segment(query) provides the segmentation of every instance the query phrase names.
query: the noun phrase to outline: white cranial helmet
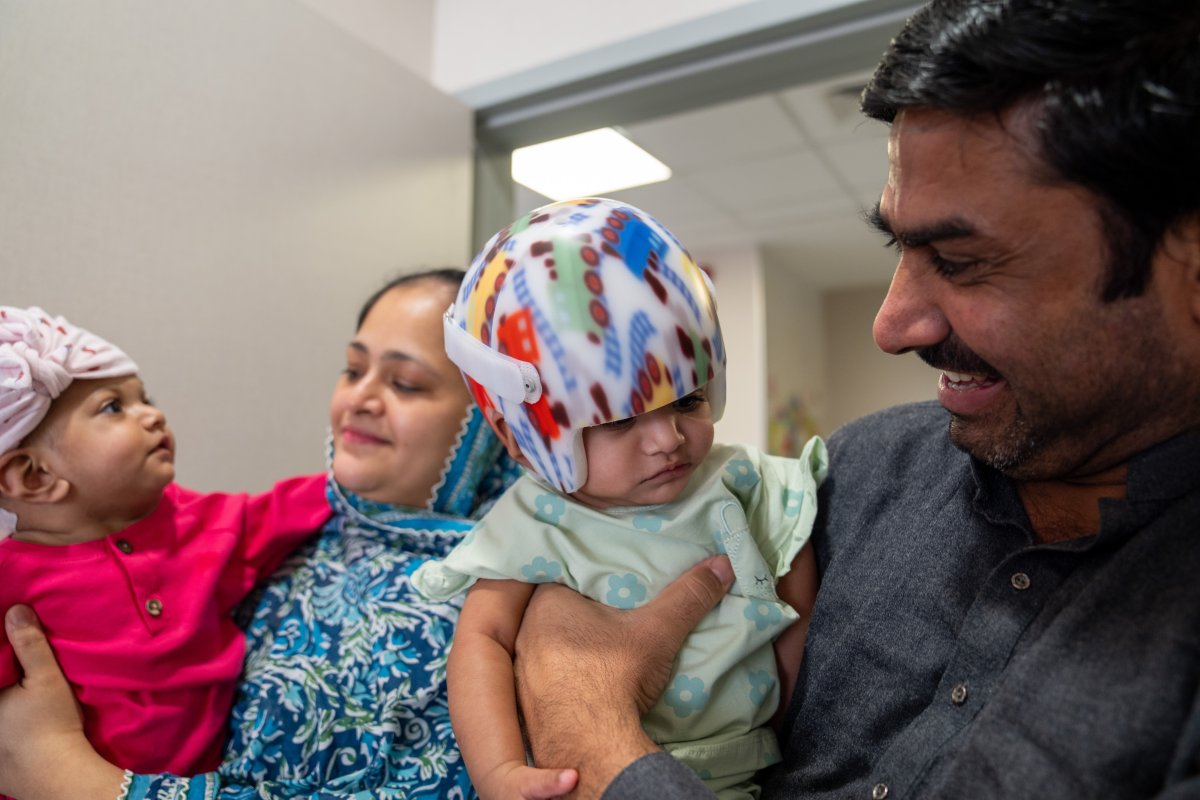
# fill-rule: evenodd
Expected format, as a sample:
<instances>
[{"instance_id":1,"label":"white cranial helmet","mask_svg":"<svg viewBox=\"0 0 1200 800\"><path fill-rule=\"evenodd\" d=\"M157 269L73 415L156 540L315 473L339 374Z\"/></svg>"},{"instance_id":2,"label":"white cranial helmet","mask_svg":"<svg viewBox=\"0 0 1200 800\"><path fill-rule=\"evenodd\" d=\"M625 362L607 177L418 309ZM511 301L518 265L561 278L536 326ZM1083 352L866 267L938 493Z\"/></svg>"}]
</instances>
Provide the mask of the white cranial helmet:
<instances>
[{"instance_id":1,"label":"white cranial helmet","mask_svg":"<svg viewBox=\"0 0 1200 800\"><path fill-rule=\"evenodd\" d=\"M724 409L726 356L710 281L672 234L651 216L628 205L603 198L558 202L535 210L498 232L475 258L445 319L446 353L462 371L481 409L496 408L513 432L518 446L541 478L568 494L586 483L587 467L582 440L582 428L634 416L667 405L706 385L715 421Z\"/></svg>"}]
</instances>

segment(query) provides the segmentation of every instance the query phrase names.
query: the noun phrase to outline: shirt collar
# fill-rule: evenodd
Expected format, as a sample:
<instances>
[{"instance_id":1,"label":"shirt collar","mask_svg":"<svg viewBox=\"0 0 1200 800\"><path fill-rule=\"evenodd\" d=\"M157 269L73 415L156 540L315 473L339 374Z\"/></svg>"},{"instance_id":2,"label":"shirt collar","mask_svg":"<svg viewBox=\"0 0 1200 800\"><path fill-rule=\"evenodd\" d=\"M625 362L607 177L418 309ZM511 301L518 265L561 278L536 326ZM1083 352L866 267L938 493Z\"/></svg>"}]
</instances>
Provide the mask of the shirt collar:
<instances>
[{"instance_id":1,"label":"shirt collar","mask_svg":"<svg viewBox=\"0 0 1200 800\"><path fill-rule=\"evenodd\" d=\"M1142 527L1159 514L1167 503L1196 489L1200 484L1200 431L1188 431L1135 455L1129 462L1126 499L1101 501L1101 539L1128 534ZM974 508L992 523L999 525L1014 525L1029 532L1030 528L1014 482L993 468L971 458L970 466L976 489Z\"/></svg>"}]
</instances>

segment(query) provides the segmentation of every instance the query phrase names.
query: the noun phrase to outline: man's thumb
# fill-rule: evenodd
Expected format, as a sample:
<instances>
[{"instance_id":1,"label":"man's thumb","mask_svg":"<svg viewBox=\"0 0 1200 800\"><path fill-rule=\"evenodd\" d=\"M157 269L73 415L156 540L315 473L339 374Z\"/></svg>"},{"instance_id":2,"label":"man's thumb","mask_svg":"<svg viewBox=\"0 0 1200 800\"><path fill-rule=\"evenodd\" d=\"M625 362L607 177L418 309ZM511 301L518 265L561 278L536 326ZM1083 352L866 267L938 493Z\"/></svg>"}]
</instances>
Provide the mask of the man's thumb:
<instances>
[{"instance_id":1,"label":"man's thumb","mask_svg":"<svg viewBox=\"0 0 1200 800\"><path fill-rule=\"evenodd\" d=\"M685 630L690 631L724 597L734 580L733 570L727 556L713 556L689 569L662 591L653 602L657 613L665 614L667 618L676 618L686 625Z\"/></svg>"}]
</instances>

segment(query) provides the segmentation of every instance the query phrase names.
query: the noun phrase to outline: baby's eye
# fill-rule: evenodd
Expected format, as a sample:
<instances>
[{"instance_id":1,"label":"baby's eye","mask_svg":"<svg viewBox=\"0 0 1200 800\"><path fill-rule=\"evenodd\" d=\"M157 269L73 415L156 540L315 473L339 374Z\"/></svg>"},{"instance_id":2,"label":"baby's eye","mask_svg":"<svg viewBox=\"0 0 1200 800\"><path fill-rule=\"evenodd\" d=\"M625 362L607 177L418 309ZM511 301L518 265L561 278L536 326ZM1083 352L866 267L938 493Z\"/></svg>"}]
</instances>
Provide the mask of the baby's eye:
<instances>
[{"instance_id":1,"label":"baby's eye","mask_svg":"<svg viewBox=\"0 0 1200 800\"><path fill-rule=\"evenodd\" d=\"M632 427L635 421L633 417L632 417L600 424L600 427L606 430L623 430Z\"/></svg>"},{"instance_id":2,"label":"baby's eye","mask_svg":"<svg viewBox=\"0 0 1200 800\"><path fill-rule=\"evenodd\" d=\"M686 413L694 411L701 407L707 401L702 393L697 392L688 395L675 401L673 405L676 410L682 413Z\"/></svg>"},{"instance_id":3,"label":"baby's eye","mask_svg":"<svg viewBox=\"0 0 1200 800\"><path fill-rule=\"evenodd\" d=\"M342 375L352 382L358 379L362 373L356 368L351 366L347 366L342 371Z\"/></svg>"},{"instance_id":4,"label":"baby's eye","mask_svg":"<svg viewBox=\"0 0 1200 800\"><path fill-rule=\"evenodd\" d=\"M108 414L114 414L122 412L122 405L120 399L114 398L104 402L100 409L101 413Z\"/></svg>"}]
</instances>

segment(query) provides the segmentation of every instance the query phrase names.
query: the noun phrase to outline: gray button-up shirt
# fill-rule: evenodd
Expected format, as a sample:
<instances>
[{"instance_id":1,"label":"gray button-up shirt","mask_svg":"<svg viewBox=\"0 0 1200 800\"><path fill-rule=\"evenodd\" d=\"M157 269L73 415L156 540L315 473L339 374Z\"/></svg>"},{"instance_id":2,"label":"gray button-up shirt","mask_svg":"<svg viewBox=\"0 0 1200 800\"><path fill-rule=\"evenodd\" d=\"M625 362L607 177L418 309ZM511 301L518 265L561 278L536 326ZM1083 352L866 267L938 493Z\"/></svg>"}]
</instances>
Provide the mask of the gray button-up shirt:
<instances>
[{"instance_id":1,"label":"gray button-up shirt","mask_svg":"<svg viewBox=\"0 0 1200 800\"><path fill-rule=\"evenodd\" d=\"M950 445L947 414L935 402L893 409L854 423L830 437L831 466L814 540L822 578L799 682L790 711L790 730L782 763L765 786L764 798L897 798L1200 797L1200 444L1200 433L1186 434L1142 454L1130 463L1127 499L1102 501L1099 535L1056 544L1036 545L1013 483ZM704 797L688 776L657 755L631 765L611 786L605 798Z\"/></svg>"}]
</instances>

